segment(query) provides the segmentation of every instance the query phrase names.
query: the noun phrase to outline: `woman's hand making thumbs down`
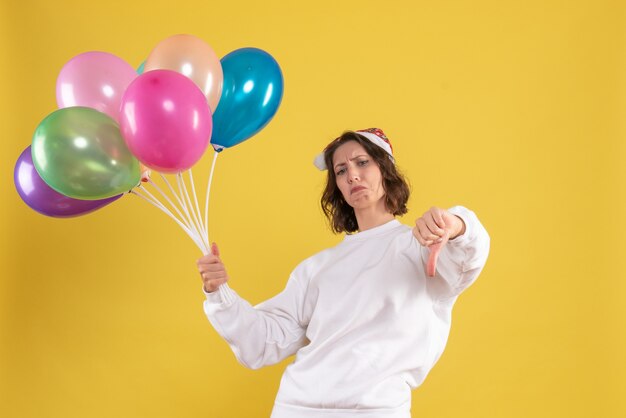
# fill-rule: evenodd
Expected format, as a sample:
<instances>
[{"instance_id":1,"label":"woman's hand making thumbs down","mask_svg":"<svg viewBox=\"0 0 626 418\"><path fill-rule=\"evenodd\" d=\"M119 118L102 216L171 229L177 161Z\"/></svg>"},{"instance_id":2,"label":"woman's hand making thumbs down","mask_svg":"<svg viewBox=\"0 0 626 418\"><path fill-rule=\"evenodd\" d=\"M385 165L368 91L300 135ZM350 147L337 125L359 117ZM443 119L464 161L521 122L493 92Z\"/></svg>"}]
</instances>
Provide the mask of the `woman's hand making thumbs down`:
<instances>
[{"instance_id":1,"label":"woman's hand making thumbs down","mask_svg":"<svg viewBox=\"0 0 626 418\"><path fill-rule=\"evenodd\" d=\"M461 218L448 212L444 209L436 207L432 207L415 221L416 225L413 229L413 234L420 244L430 249L430 255L427 264L427 275L431 277L435 277L437 259L441 250L448 240L453 239L465 232L465 224Z\"/></svg>"}]
</instances>

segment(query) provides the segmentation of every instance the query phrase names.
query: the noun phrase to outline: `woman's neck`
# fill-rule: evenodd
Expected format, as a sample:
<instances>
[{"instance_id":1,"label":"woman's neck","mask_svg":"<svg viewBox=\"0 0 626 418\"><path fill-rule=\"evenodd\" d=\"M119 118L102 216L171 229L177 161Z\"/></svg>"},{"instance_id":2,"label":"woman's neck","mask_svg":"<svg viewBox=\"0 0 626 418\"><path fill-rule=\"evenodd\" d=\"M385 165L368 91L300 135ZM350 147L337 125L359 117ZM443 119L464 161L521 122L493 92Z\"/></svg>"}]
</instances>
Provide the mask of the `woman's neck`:
<instances>
[{"instance_id":1,"label":"woman's neck","mask_svg":"<svg viewBox=\"0 0 626 418\"><path fill-rule=\"evenodd\" d=\"M382 210L377 207L370 207L366 208L360 209L355 209L355 214L359 228L359 232L374 228L378 226L382 225L394 219L396 217L391 213L386 210L387 209Z\"/></svg>"}]
</instances>

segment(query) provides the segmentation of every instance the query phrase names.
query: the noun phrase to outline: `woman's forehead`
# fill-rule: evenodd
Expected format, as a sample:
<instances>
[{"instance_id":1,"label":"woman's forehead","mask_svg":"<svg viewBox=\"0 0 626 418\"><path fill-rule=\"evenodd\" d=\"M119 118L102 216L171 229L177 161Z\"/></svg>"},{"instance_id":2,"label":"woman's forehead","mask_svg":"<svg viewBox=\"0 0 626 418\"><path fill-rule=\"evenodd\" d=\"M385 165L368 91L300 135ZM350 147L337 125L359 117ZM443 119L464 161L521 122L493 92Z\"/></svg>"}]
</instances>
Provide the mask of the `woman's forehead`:
<instances>
[{"instance_id":1,"label":"woman's forehead","mask_svg":"<svg viewBox=\"0 0 626 418\"><path fill-rule=\"evenodd\" d=\"M369 155L365 149L361 144L356 141L351 140L339 146L335 151L333 157L333 161L344 160L347 158L351 158L357 155L366 154L364 155Z\"/></svg>"}]
</instances>

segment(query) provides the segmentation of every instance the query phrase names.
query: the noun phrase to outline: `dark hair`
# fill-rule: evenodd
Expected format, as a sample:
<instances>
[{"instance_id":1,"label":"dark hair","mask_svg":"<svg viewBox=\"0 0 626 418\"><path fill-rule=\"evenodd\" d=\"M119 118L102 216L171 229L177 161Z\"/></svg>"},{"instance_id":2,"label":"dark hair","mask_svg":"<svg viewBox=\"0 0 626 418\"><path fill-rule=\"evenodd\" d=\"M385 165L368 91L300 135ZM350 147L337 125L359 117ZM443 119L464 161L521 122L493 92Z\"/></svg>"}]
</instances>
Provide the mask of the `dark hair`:
<instances>
[{"instance_id":1,"label":"dark hair","mask_svg":"<svg viewBox=\"0 0 626 418\"><path fill-rule=\"evenodd\" d=\"M410 193L409 185L397 168L387 152L364 137L353 131L346 131L328 145L324 151L325 162L328 169L327 183L321 199L321 206L333 232L337 233L358 231L358 225L354 210L345 200L336 183L336 177L333 167L333 156L338 147L349 141L357 141L373 159L381 171L382 183L385 193L384 197L386 209L395 216L405 214L408 210L406 206Z\"/></svg>"}]
</instances>

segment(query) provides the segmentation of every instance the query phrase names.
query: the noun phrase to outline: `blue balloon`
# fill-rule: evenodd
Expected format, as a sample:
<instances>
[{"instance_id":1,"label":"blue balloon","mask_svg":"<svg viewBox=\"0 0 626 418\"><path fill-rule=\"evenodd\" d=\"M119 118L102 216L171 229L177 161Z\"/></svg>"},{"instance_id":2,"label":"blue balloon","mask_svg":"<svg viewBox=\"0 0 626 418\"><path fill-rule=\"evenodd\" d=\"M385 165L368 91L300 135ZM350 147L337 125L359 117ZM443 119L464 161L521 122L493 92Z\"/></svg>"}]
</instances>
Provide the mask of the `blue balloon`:
<instances>
[{"instance_id":1,"label":"blue balloon","mask_svg":"<svg viewBox=\"0 0 626 418\"><path fill-rule=\"evenodd\" d=\"M275 59L265 51L255 48L243 48L231 52L221 59L223 74L223 86L220 101L213 115L213 129L211 144L218 150L236 145L253 136L266 126L276 113L283 96L283 77L279 66Z\"/></svg>"},{"instance_id":2,"label":"blue balloon","mask_svg":"<svg viewBox=\"0 0 626 418\"><path fill-rule=\"evenodd\" d=\"M136 71L137 74L139 75L143 74L146 62L145 59L140 65Z\"/></svg>"}]
</instances>

